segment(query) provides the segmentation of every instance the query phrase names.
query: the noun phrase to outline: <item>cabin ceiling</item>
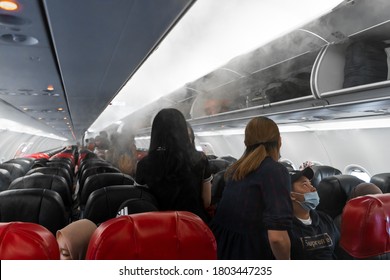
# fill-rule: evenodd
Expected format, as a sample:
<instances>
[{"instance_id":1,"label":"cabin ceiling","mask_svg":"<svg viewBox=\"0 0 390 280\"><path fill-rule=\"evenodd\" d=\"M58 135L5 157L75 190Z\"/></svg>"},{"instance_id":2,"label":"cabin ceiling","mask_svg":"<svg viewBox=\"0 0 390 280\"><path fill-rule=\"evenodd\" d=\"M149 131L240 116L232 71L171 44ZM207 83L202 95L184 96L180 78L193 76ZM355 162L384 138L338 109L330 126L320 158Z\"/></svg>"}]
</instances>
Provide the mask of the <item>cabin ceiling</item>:
<instances>
[{"instance_id":1,"label":"cabin ceiling","mask_svg":"<svg viewBox=\"0 0 390 280\"><path fill-rule=\"evenodd\" d=\"M126 82L137 70L186 11L193 4L194 0L166 0L162 1L146 0L118 0L114 1L78 0L16 0L20 5L19 11L0 11L0 87L1 107L8 106L30 120L29 125L43 127L48 131L71 140L81 139L82 135L107 106Z\"/></svg>"}]
</instances>

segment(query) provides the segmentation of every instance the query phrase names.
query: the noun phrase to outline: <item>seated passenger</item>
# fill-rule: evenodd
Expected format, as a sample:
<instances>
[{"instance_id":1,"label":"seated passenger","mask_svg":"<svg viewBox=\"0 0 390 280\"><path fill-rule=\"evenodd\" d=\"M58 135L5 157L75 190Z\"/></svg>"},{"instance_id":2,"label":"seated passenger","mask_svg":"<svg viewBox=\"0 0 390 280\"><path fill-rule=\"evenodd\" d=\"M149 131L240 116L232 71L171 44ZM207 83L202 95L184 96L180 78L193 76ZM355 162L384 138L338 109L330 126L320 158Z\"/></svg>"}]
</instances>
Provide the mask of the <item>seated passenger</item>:
<instances>
[{"instance_id":1,"label":"seated passenger","mask_svg":"<svg viewBox=\"0 0 390 280\"><path fill-rule=\"evenodd\" d=\"M340 235L338 230L333 222L332 218L325 213L314 210L319 203L319 197L316 190L312 185L310 181L313 177L314 173L310 167L307 167L303 170L290 172L292 188L291 195L291 199L293 203L293 209L294 215L293 226L289 233L291 244L291 259L309 260L314 259L324 260L331 259L336 259L336 255L335 250L338 245Z\"/></svg>"},{"instance_id":2,"label":"seated passenger","mask_svg":"<svg viewBox=\"0 0 390 280\"><path fill-rule=\"evenodd\" d=\"M210 221L206 208L210 207L211 197L211 182L212 177L209 168L207 159L203 154L196 151L189 137L186 120L181 112L176 109L168 108L160 111L154 119L152 125L150 146L148 155L138 162L135 181L140 185L147 185L150 189L151 193L156 197L161 210L189 211L197 215L206 222Z\"/></svg>"},{"instance_id":3,"label":"seated passenger","mask_svg":"<svg viewBox=\"0 0 390 280\"><path fill-rule=\"evenodd\" d=\"M382 190L379 187L372 183L361 183L352 189L349 195L349 200L357 197L371 194L383 194Z\"/></svg>"},{"instance_id":4,"label":"seated passenger","mask_svg":"<svg viewBox=\"0 0 390 280\"><path fill-rule=\"evenodd\" d=\"M57 231L56 236L60 252L60 260L81 260L85 259L86 252L88 248L89 241L93 233L97 227L93 222L87 219L83 219L73 222L60 230Z\"/></svg>"},{"instance_id":5,"label":"seated passenger","mask_svg":"<svg viewBox=\"0 0 390 280\"><path fill-rule=\"evenodd\" d=\"M218 259L290 259L290 241L288 233L292 226L293 215L290 194L291 188L289 175L287 169L278 162L281 144L281 139L278 127L274 121L265 117L256 117L247 124L245 131L245 144L246 148L241 158L230 166L226 172L227 182L210 226L216 238L218 255Z\"/></svg>"}]
</instances>

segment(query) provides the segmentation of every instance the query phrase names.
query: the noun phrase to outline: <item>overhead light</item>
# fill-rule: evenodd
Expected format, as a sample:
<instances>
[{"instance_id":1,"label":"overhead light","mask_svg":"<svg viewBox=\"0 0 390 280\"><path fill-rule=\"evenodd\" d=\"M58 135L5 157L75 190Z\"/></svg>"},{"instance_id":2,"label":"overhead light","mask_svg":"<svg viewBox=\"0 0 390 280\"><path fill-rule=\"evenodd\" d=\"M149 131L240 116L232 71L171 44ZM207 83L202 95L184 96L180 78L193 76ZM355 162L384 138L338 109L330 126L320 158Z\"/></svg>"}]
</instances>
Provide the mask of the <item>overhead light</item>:
<instances>
[{"instance_id":1,"label":"overhead light","mask_svg":"<svg viewBox=\"0 0 390 280\"><path fill-rule=\"evenodd\" d=\"M59 111L63 111L64 109L60 107L56 109Z\"/></svg>"},{"instance_id":2,"label":"overhead light","mask_svg":"<svg viewBox=\"0 0 390 280\"><path fill-rule=\"evenodd\" d=\"M54 86L52 85L48 85L47 88L48 91L53 91L54 90Z\"/></svg>"},{"instance_id":3,"label":"overhead light","mask_svg":"<svg viewBox=\"0 0 390 280\"><path fill-rule=\"evenodd\" d=\"M19 7L18 3L17 3L13 1L9 1L3 0L5 1L0 1L0 9L7 11L16 11L20 8Z\"/></svg>"}]
</instances>

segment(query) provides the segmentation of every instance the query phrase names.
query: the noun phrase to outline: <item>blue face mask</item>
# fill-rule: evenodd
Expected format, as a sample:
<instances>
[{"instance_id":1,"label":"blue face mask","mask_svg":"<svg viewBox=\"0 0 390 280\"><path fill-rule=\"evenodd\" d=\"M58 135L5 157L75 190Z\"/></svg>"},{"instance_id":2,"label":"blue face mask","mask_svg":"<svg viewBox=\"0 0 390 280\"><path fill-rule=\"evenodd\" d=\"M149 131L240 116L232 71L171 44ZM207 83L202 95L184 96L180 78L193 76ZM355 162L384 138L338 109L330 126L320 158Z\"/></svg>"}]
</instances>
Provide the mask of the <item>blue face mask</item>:
<instances>
[{"instance_id":1,"label":"blue face mask","mask_svg":"<svg viewBox=\"0 0 390 280\"><path fill-rule=\"evenodd\" d=\"M320 201L317 191L313 192L303 193L305 194L297 193L304 196L304 201L302 202L296 200L301 206L301 207L307 211L314 210L318 205Z\"/></svg>"}]
</instances>

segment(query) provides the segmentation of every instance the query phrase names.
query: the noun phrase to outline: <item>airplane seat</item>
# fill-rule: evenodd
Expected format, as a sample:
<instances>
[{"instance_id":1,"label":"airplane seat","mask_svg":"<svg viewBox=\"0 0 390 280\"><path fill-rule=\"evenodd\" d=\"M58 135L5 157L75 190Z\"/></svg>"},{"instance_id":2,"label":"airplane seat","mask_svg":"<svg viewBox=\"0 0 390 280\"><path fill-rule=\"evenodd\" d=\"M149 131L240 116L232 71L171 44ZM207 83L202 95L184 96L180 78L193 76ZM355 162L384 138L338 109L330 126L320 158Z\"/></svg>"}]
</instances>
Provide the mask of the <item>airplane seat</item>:
<instances>
[{"instance_id":1,"label":"airplane seat","mask_svg":"<svg viewBox=\"0 0 390 280\"><path fill-rule=\"evenodd\" d=\"M31 168L34 163L34 159L28 158L15 158L7 161L4 163L16 163L21 165L24 171L25 172L26 172L31 169Z\"/></svg>"},{"instance_id":2,"label":"airplane seat","mask_svg":"<svg viewBox=\"0 0 390 280\"><path fill-rule=\"evenodd\" d=\"M117 216L128 215L147 212L158 211L160 211L159 210L155 204L146 199L142 198L133 198L131 199L125 200L119 207L117 212Z\"/></svg>"},{"instance_id":3,"label":"airplane seat","mask_svg":"<svg viewBox=\"0 0 390 280\"><path fill-rule=\"evenodd\" d=\"M6 223L0 223L0 260L59 260L60 258L59 248L55 237L49 230L39 224L24 222L10 222Z\"/></svg>"},{"instance_id":4,"label":"airplane seat","mask_svg":"<svg viewBox=\"0 0 390 280\"><path fill-rule=\"evenodd\" d=\"M341 171L333 167L325 165L315 165L310 167L313 169L314 175L311 181L312 185L315 187L317 187L318 186L322 179L332 176L337 175L341 175L342 173Z\"/></svg>"},{"instance_id":5,"label":"airplane seat","mask_svg":"<svg viewBox=\"0 0 390 280\"><path fill-rule=\"evenodd\" d=\"M121 173L121 171L117 168L111 165L106 165L108 166L102 165L104 166L96 166L90 167L86 169L82 172L81 176L79 179L79 191L81 194L86 180L88 177L96 174L109 173Z\"/></svg>"},{"instance_id":6,"label":"airplane seat","mask_svg":"<svg viewBox=\"0 0 390 280\"><path fill-rule=\"evenodd\" d=\"M339 245L350 256L355 259L385 259L390 260L390 193L385 194L380 194L360 196L350 200L346 205L342 214L341 236Z\"/></svg>"},{"instance_id":7,"label":"airplane seat","mask_svg":"<svg viewBox=\"0 0 390 280\"><path fill-rule=\"evenodd\" d=\"M222 159L227 161L231 164L230 165L236 162L237 160L238 159L234 157L229 155L225 155L227 156L221 156L216 159Z\"/></svg>"},{"instance_id":8,"label":"airplane seat","mask_svg":"<svg viewBox=\"0 0 390 280\"><path fill-rule=\"evenodd\" d=\"M24 176L26 173L24 169L20 164L10 162L12 163L4 163L0 164L0 169L4 169L8 170L11 176L11 179L12 181L17 178L20 177Z\"/></svg>"},{"instance_id":9,"label":"airplane seat","mask_svg":"<svg viewBox=\"0 0 390 280\"><path fill-rule=\"evenodd\" d=\"M134 198L142 198L147 200L154 204L158 208L157 200L154 196L145 189L141 188L131 185L115 185L113 186L104 187L95 191L91 193L86 203L84 212L82 217L90 220L97 224L104 222L112 218L116 217L118 209L122 203L126 200Z\"/></svg>"},{"instance_id":10,"label":"airplane seat","mask_svg":"<svg viewBox=\"0 0 390 280\"><path fill-rule=\"evenodd\" d=\"M64 205L60 195L55 191L44 189L13 189L0 192L0 222L11 222L15 221L35 223L43 226L55 235L56 231L64 227L68 222Z\"/></svg>"},{"instance_id":11,"label":"airplane seat","mask_svg":"<svg viewBox=\"0 0 390 280\"><path fill-rule=\"evenodd\" d=\"M74 174L74 167L71 162L67 161L65 161L62 159L58 159L56 160L51 160L46 163L46 166L49 167L60 167L66 169L70 176L71 177L73 178Z\"/></svg>"},{"instance_id":12,"label":"airplane seat","mask_svg":"<svg viewBox=\"0 0 390 280\"><path fill-rule=\"evenodd\" d=\"M94 191L101 188L113 185L134 185L134 179L129 175L121 173L98 173L100 174L95 174L88 177L85 181L80 196L80 205L82 209L85 206L89 196Z\"/></svg>"},{"instance_id":13,"label":"airplane seat","mask_svg":"<svg viewBox=\"0 0 390 280\"><path fill-rule=\"evenodd\" d=\"M112 163L109 162L100 158L91 158L93 159L88 159L81 162L80 167L80 176L84 170L91 167L104 166L112 166Z\"/></svg>"},{"instance_id":14,"label":"airplane seat","mask_svg":"<svg viewBox=\"0 0 390 280\"><path fill-rule=\"evenodd\" d=\"M49 175L55 175L59 176L64 179L71 193L73 189L73 183L71 177L69 173L65 168L59 167L38 167L33 169L32 169L26 173L26 176L38 173Z\"/></svg>"},{"instance_id":15,"label":"airplane seat","mask_svg":"<svg viewBox=\"0 0 390 280\"><path fill-rule=\"evenodd\" d=\"M12 181L11 176L8 170L4 169L0 169L0 192L8 189L9 186Z\"/></svg>"},{"instance_id":16,"label":"airplane seat","mask_svg":"<svg viewBox=\"0 0 390 280\"><path fill-rule=\"evenodd\" d=\"M218 173L219 171L226 170L231 164L230 162L224 159L216 158L218 159L210 159L209 161L209 165L211 173L214 174Z\"/></svg>"},{"instance_id":17,"label":"airplane seat","mask_svg":"<svg viewBox=\"0 0 390 280\"><path fill-rule=\"evenodd\" d=\"M150 212L117 217L109 220L101 224L93 234L90 241L87 252L86 259L125 260L216 260L217 256L216 251L216 243L215 238L208 226L196 215L192 213L184 211L163 211L161 212Z\"/></svg>"},{"instance_id":18,"label":"airplane seat","mask_svg":"<svg viewBox=\"0 0 390 280\"><path fill-rule=\"evenodd\" d=\"M279 163L286 167L289 172L292 171L296 170L295 169L291 164L291 163L284 161L279 161Z\"/></svg>"},{"instance_id":19,"label":"airplane seat","mask_svg":"<svg viewBox=\"0 0 390 280\"><path fill-rule=\"evenodd\" d=\"M95 167L105 166L112 167L113 165L109 162L105 161L101 159L92 159L90 160L89 160L82 162L79 168L79 170L78 177L80 181L83 176L85 171L85 170L90 168Z\"/></svg>"},{"instance_id":20,"label":"airplane seat","mask_svg":"<svg viewBox=\"0 0 390 280\"><path fill-rule=\"evenodd\" d=\"M379 187L382 191L384 193L390 193L390 173L379 173L381 174L377 174L371 177L370 182L374 184Z\"/></svg>"},{"instance_id":21,"label":"airplane seat","mask_svg":"<svg viewBox=\"0 0 390 280\"><path fill-rule=\"evenodd\" d=\"M49 174L33 173L33 174L20 177L16 179L10 184L9 189L43 189L54 191L60 195L65 207L67 213L70 213L72 206L72 201L71 192L69 188L68 184L63 177L53 174Z\"/></svg>"},{"instance_id":22,"label":"airplane seat","mask_svg":"<svg viewBox=\"0 0 390 280\"><path fill-rule=\"evenodd\" d=\"M223 170L219 172L215 174L214 174L212 183L211 192L211 205L212 205L216 206L219 202L222 197L222 195L225 185L225 181L224 177L225 173L225 170Z\"/></svg>"},{"instance_id":23,"label":"airplane seat","mask_svg":"<svg viewBox=\"0 0 390 280\"><path fill-rule=\"evenodd\" d=\"M364 181L352 175L335 175L330 177L327 177L321 180L319 184L316 188L320 198L320 202L316 209L324 212L331 216L333 219L337 216L341 214L344 207L348 199L350 193L353 188Z\"/></svg>"}]
</instances>

